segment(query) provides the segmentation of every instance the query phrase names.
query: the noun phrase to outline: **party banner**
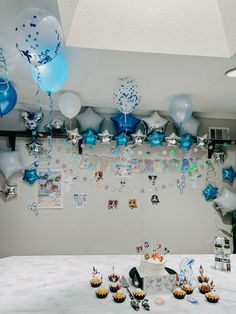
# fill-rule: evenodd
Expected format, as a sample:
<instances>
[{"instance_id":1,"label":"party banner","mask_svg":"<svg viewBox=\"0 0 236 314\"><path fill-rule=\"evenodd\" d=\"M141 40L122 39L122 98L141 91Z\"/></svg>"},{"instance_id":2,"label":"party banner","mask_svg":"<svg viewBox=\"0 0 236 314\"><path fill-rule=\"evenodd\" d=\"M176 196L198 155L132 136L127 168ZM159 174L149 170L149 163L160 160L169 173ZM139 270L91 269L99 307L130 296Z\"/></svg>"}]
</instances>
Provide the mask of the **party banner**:
<instances>
[{"instance_id":1,"label":"party banner","mask_svg":"<svg viewBox=\"0 0 236 314\"><path fill-rule=\"evenodd\" d=\"M37 198L38 208L42 208L40 209L47 208L63 208L63 201L62 180L62 171L60 170L52 170L48 176L48 170L43 170L39 171L39 173L40 177L41 176L46 178L38 180L37 191Z\"/></svg>"}]
</instances>

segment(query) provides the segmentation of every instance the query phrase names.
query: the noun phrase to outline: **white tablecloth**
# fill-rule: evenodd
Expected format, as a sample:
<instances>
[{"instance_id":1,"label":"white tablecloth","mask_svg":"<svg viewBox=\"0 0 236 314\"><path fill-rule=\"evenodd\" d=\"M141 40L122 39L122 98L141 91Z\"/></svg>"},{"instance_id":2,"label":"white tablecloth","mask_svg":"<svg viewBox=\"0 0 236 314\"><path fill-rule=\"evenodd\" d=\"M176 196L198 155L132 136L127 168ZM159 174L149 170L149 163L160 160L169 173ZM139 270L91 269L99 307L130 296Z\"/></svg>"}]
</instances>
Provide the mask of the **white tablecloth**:
<instances>
[{"instance_id":1,"label":"white tablecloth","mask_svg":"<svg viewBox=\"0 0 236 314\"><path fill-rule=\"evenodd\" d=\"M128 277L128 273L131 268L139 264L140 256L114 256L109 256L16 256L0 259L0 313L28 313L33 314L37 313L58 314L91 314L95 313L104 314L117 314L136 313L130 306L130 301L128 297L124 303L120 304L114 303L111 292L106 299L99 299L95 297L95 289L90 287L89 281L92 277L91 273L93 264L102 272L104 279L104 286L108 287L109 283L106 276L111 273L113 264L117 273ZM164 301L164 305L155 305L154 300L157 296L148 296L151 309L150 313L164 313L168 314L176 313L181 314L190 313L213 314L222 313L236 313L236 256L232 256L232 272L227 272L219 271L212 269L214 255L167 255L166 266L176 270L178 270L179 261L184 257L191 257L195 258L195 262L193 266L194 274L198 275L199 264L202 264L208 276L214 280L216 291L220 296L220 301L216 304L208 303L203 295L199 293L198 289L195 289L193 296L198 300L199 304L192 304L185 300L176 300L170 292L161 296ZM145 313L144 309L140 309L139 313Z\"/></svg>"}]
</instances>

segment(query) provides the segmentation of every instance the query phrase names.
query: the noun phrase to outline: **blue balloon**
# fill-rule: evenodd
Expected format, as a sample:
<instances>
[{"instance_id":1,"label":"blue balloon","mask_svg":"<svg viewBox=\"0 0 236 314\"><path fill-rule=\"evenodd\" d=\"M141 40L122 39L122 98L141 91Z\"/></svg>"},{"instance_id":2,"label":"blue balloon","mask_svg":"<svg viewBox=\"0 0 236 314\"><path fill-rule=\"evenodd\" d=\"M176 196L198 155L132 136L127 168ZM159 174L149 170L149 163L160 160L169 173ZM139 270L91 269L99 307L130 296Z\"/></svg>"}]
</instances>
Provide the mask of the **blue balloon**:
<instances>
[{"instance_id":1,"label":"blue balloon","mask_svg":"<svg viewBox=\"0 0 236 314\"><path fill-rule=\"evenodd\" d=\"M41 89L47 93L53 93L57 91L63 87L68 77L68 67L67 62L63 55L62 54L58 54L53 60L37 68L33 66L31 66L31 70L32 76L34 80L39 86Z\"/></svg>"},{"instance_id":2,"label":"blue balloon","mask_svg":"<svg viewBox=\"0 0 236 314\"><path fill-rule=\"evenodd\" d=\"M23 177L23 180L32 185L33 184L37 181L37 180L42 179L45 177L43 176L39 176L37 173L37 172L36 168L32 168L34 169L25 169Z\"/></svg>"},{"instance_id":3,"label":"blue balloon","mask_svg":"<svg viewBox=\"0 0 236 314\"><path fill-rule=\"evenodd\" d=\"M158 146L162 146L162 145L164 138L164 133L160 132L156 131L158 130L153 130L147 137L147 141L151 146L152 147Z\"/></svg>"},{"instance_id":4,"label":"blue balloon","mask_svg":"<svg viewBox=\"0 0 236 314\"><path fill-rule=\"evenodd\" d=\"M122 132L130 133L134 133L138 124L140 121L140 119L138 119L135 117L130 113L128 114L122 114L115 117L112 117L111 119L115 125L117 130L117 132L118 134Z\"/></svg>"},{"instance_id":5,"label":"blue balloon","mask_svg":"<svg viewBox=\"0 0 236 314\"><path fill-rule=\"evenodd\" d=\"M206 201L215 199L217 197L218 189L218 188L213 186L212 184L208 184L202 191L202 192L204 196Z\"/></svg>"},{"instance_id":6,"label":"blue balloon","mask_svg":"<svg viewBox=\"0 0 236 314\"><path fill-rule=\"evenodd\" d=\"M180 140L180 146L181 148L189 150L191 147L193 143L193 139L191 135L190 134L186 134L182 136Z\"/></svg>"},{"instance_id":7,"label":"blue balloon","mask_svg":"<svg viewBox=\"0 0 236 314\"><path fill-rule=\"evenodd\" d=\"M84 143L90 145L95 145L96 143L96 139L97 141L98 135L91 129L89 129L84 132L82 134L83 140L84 138Z\"/></svg>"},{"instance_id":8,"label":"blue balloon","mask_svg":"<svg viewBox=\"0 0 236 314\"><path fill-rule=\"evenodd\" d=\"M223 180L228 181L228 183L233 183L234 179L236 175L236 174L233 168L232 167L231 165L230 167L224 168L223 167L222 172Z\"/></svg>"},{"instance_id":9,"label":"blue balloon","mask_svg":"<svg viewBox=\"0 0 236 314\"><path fill-rule=\"evenodd\" d=\"M171 100L170 109L170 114L174 121L180 124L182 123L189 118L192 114L192 104L190 99L188 95L177 95Z\"/></svg>"},{"instance_id":10,"label":"blue balloon","mask_svg":"<svg viewBox=\"0 0 236 314\"><path fill-rule=\"evenodd\" d=\"M9 81L7 82L4 80L0 78L0 116L3 116L7 114L15 107L17 100L17 95L16 91L12 85Z\"/></svg>"},{"instance_id":11,"label":"blue balloon","mask_svg":"<svg viewBox=\"0 0 236 314\"><path fill-rule=\"evenodd\" d=\"M127 144L130 138L128 135L123 132L122 131L119 135L115 136L115 138L117 146L127 146Z\"/></svg>"}]
</instances>

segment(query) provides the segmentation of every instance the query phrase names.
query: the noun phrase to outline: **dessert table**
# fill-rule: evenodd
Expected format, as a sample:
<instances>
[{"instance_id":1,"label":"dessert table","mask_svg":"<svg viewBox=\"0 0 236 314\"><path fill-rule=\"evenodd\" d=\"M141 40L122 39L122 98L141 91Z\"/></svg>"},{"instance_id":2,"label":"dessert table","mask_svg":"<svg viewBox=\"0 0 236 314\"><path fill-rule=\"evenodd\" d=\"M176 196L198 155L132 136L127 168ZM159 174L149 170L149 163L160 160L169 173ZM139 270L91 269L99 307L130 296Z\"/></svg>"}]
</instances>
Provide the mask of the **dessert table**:
<instances>
[{"instance_id":1,"label":"dessert table","mask_svg":"<svg viewBox=\"0 0 236 314\"><path fill-rule=\"evenodd\" d=\"M0 314L10 313L12 314L19 313L42 314L91 314L95 313L104 314L118 314L135 313L134 309L130 305L130 300L128 294L124 303L118 304L113 301L111 292L106 299L98 299L95 295L95 289L90 286L89 282L92 277L92 267L94 266L103 274L103 286L109 287L109 283L107 277L112 271L112 267L115 266L115 272L120 275L124 275L128 278L129 270L134 266L138 266L140 260L140 256L134 255L111 255L107 256L101 255L73 256L68 255L64 256L13 256L0 259ZM166 258L166 266L178 271L178 265L182 258L189 257L196 259L192 268L196 277L201 263L206 273L214 281L216 292L221 298L217 304L208 303L204 296L196 288L192 296L198 301L198 304L191 304L186 299L178 300L170 293L160 294L165 304L159 305L155 304L156 295L148 296L150 307L150 313L176 313L180 314L195 313L202 313L206 314L211 313L236 313L236 256L232 254L232 272L219 271L212 268L214 257L213 255L199 255L188 254L184 255L168 255ZM147 312L141 307L139 313Z\"/></svg>"}]
</instances>

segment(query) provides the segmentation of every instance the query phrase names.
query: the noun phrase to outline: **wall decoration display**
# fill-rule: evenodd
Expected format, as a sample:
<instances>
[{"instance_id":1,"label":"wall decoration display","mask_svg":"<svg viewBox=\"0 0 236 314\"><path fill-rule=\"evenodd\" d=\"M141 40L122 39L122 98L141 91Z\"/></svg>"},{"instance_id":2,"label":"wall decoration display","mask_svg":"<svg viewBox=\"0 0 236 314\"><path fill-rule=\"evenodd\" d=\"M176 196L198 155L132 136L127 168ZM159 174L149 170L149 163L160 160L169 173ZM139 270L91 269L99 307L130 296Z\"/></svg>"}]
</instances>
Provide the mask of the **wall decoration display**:
<instances>
[{"instance_id":1,"label":"wall decoration display","mask_svg":"<svg viewBox=\"0 0 236 314\"><path fill-rule=\"evenodd\" d=\"M85 208L87 205L87 194L83 193L74 193L73 196L73 206L76 208Z\"/></svg>"},{"instance_id":2,"label":"wall decoration display","mask_svg":"<svg viewBox=\"0 0 236 314\"><path fill-rule=\"evenodd\" d=\"M114 167L114 172L116 176L124 178L122 177L130 177L131 175L131 165L129 164L116 164Z\"/></svg>"},{"instance_id":3,"label":"wall decoration display","mask_svg":"<svg viewBox=\"0 0 236 314\"><path fill-rule=\"evenodd\" d=\"M138 208L137 207L137 200L135 199L130 199L128 203L129 208L132 209Z\"/></svg>"},{"instance_id":4,"label":"wall decoration display","mask_svg":"<svg viewBox=\"0 0 236 314\"><path fill-rule=\"evenodd\" d=\"M152 195L151 200L152 205L158 205L156 204L160 203L158 195Z\"/></svg>"},{"instance_id":5,"label":"wall decoration display","mask_svg":"<svg viewBox=\"0 0 236 314\"><path fill-rule=\"evenodd\" d=\"M110 210L111 209L117 209L118 205L118 200L108 200L108 204L107 208Z\"/></svg>"},{"instance_id":6,"label":"wall decoration display","mask_svg":"<svg viewBox=\"0 0 236 314\"><path fill-rule=\"evenodd\" d=\"M33 202L33 203L27 206L28 210L34 213L36 217L38 215L39 215L37 203L35 202Z\"/></svg>"},{"instance_id":7,"label":"wall decoration display","mask_svg":"<svg viewBox=\"0 0 236 314\"><path fill-rule=\"evenodd\" d=\"M51 170L51 172L47 175L47 170L40 170L39 173L42 179L38 179L37 198L38 208L44 209L49 208L57 209L58 208L63 208L63 199L62 178L62 171L60 170Z\"/></svg>"},{"instance_id":8,"label":"wall decoration display","mask_svg":"<svg viewBox=\"0 0 236 314\"><path fill-rule=\"evenodd\" d=\"M155 185L157 180L157 176L155 175L149 175L148 177L149 181L153 184L151 185Z\"/></svg>"}]
</instances>

